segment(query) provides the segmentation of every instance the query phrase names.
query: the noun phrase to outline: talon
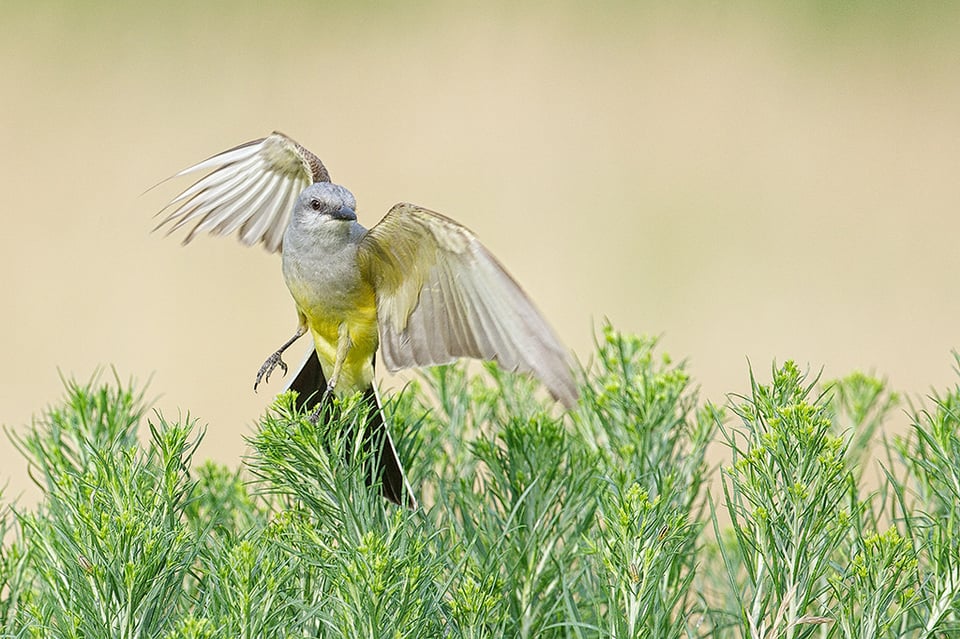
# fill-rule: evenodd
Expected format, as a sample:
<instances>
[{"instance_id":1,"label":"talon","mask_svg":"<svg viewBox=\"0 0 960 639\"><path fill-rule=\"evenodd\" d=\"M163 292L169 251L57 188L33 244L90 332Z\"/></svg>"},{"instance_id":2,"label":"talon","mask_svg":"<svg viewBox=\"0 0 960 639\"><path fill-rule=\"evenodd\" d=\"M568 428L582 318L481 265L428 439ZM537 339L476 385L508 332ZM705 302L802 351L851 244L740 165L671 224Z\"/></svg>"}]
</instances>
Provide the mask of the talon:
<instances>
[{"instance_id":1,"label":"talon","mask_svg":"<svg viewBox=\"0 0 960 639\"><path fill-rule=\"evenodd\" d=\"M288 368L286 364L282 359L281 351L278 351L269 356L258 371L254 385L254 391L256 392L259 385L263 380L269 384L270 376L275 369L279 366L284 376L287 372Z\"/></svg>"}]
</instances>

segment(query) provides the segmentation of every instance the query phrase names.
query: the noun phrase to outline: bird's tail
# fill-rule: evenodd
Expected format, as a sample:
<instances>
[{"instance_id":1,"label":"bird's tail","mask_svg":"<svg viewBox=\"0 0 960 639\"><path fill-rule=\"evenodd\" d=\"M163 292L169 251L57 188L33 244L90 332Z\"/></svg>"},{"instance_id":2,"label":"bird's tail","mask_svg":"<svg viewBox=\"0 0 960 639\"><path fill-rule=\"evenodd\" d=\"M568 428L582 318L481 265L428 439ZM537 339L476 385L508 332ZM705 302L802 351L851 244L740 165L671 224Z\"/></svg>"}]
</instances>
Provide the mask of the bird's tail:
<instances>
[{"instance_id":1,"label":"bird's tail","mask_svg":"<svg viewBox=\"0 0 960 639\"><path fill-rule=\"evenodd\" d=\"M379 480L381 495L392 502L412 508L417 508L417 502L406 477L385 421L380 400L375 387L372 383L363 393L363 400L369 407L367 426L363 436L364 453L377 460L376 474L366 477L367 484L371 485ZM285 390L297 391L296 406L298 410L311 411L327 398L326 389L327 382L315 350L311 348L300 367Z\"/></svg>"}]
</instances>

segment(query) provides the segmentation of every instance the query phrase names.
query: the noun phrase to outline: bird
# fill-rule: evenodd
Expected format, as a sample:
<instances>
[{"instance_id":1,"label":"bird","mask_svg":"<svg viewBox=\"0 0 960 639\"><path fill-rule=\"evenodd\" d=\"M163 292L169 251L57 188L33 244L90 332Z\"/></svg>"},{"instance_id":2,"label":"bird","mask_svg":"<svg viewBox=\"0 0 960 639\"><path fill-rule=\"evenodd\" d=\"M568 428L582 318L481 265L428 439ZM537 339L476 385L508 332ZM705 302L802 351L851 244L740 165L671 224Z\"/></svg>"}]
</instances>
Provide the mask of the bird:
<instances>
[{"instance_id":1,"label":"bird","mask_svg":"<svg viewBox=\"0 0 960 639\"><path fill-rule=\"evenodd\" d=\"M462 357L494 361L507 370L531 374L568 410L576 405L578 394L570 356L551 327L518 283L470 230L444 215L413 204L397 203L369 230L358 222L355 196L334 181L317 155L279 131L234 147L188 167L172 177L203 174L168 203L157 215L165 215L155 229L166 228L167 235L185 227L184 245L202 233L236 236L246 246L259 244L269 252L280 253L284 279L296 307L298 324L293 336L268 357L255 376L254 390L278 367L287 372L282 353L301 337L309 333L314 344L284 390L296 390L296 408L317 411L331 395L340 398L360 393L370 410L363 441L377 465L366 483L378 483L383 497L395 503L417 508L417 500L405 474L388 429L374 381L376 353L389 371L448 364Z\"/></svg>"}]
</instances>

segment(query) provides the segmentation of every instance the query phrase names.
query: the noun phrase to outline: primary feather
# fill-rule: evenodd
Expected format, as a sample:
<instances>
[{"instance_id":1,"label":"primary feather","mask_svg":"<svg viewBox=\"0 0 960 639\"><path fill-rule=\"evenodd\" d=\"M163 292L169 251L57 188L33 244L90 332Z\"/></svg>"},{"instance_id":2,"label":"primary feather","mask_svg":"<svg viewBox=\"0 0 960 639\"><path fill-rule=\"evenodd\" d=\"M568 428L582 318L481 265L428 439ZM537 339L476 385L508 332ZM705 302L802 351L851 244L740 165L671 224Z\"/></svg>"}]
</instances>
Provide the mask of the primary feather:
<instances>
[{"instance_id":1,"label":"primary feather","mask_svg":"<svg viewBox=\"0 0 960 639\"><path fill-rule=\"evenodd\" d=\"M571 407L578 397L568 358L556 335L516 282L468 229L439 214L411 204L402 203L393 207L381 222L367 233L359 247L358 262L365 276L375 285L381 356L389 370L445 364L462 357L492 360L508 370L528 372L537 377L556 399Z\"/></svg>"},{"instance_id":2,"label":"primary feather","mask_svg":"<svg viewBox=\"0 0 960 639\"><path fill-rule=\"evenodd\" d=\"M177 177L205 171L211 171L178 195L163 210L170 211L157 227L169 226L169 233L186 226L192 226L182 242L189 243L197 234L208 232L217 235L231 234L239 229L239 240L247 245L262 243L269 252L281 251L283 233L297 195L312 183L329 181L329 174L318 157L282 133L274 132L270 136L235 147L178 172Z\"/></svg>"}]
</instances>

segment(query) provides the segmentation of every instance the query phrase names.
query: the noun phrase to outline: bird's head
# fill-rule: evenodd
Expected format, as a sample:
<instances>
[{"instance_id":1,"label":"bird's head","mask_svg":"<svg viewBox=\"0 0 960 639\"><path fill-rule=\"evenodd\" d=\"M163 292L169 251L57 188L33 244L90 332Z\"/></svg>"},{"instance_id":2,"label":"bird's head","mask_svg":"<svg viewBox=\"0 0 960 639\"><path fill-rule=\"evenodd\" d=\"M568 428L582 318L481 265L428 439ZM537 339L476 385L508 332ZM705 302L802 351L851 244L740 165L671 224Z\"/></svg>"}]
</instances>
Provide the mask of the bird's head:
<instances>
[{"instance_id":1,"label":"bird's head","mask_svg":"<svg viewBox=\"0 0 960 639\"><path fill-rule=\"evenodd\" d=\"M352 193L342 186L327 182L321 182L310 185L299 196L293 212L294 220L298 223L313 227L331 222L355 222L357 218L355 211L356 202Z\"/></svg>"}]
</instances>

